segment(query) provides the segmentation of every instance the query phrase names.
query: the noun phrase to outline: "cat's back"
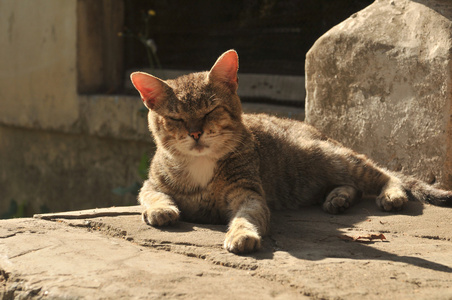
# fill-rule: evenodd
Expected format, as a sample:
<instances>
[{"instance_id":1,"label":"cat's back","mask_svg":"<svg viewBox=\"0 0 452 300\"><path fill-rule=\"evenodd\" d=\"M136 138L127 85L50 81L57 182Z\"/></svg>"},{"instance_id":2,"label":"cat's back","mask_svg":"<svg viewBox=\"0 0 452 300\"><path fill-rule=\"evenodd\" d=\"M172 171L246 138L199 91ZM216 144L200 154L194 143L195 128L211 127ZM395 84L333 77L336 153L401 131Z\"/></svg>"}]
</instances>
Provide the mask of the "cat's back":
<instances>
[{"instance_id":1,"label":"cat's back","mask_svg":"<svg viewBox=\"0 0 452 300\"><path fill-rule=\"evenodd\" d=\"M269 143L285 143L298 142L301 140L327 140L328 138L315 128L303 122L295 120L275 117L265 114L243 114L243 121L245 125L258 139L262 143L268 142Z\"/></svg>"}]
</instances>

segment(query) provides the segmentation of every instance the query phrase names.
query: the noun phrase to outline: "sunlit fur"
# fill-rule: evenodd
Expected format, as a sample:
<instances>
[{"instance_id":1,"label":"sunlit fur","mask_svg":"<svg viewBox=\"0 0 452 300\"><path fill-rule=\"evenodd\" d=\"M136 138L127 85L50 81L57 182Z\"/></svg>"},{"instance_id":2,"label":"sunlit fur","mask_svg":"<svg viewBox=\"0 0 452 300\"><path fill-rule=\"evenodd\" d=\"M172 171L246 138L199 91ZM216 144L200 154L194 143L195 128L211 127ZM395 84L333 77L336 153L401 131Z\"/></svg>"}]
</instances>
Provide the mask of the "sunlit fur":
<instances>
[{"instance_id":1,"label":"sunlit fur","mask_svg":"<svg viewBox=\"0 0 452 300\"><path fill-rule=\"evenodd\" d=\"M378 167L367 157L358 154L325 136L312 127L301 122L264 115L247 115L242 113L240 100L236 93L238 60L235 51L228 51L220 57L210 72L196 73L163 82L142 73L132 74L132 80L150 109L148 118L149 126L157 146L157 150L150 167L149 178L144 184L139 195L139 201L145 208L143 220L154 227L174 223L180 218L192 222L230 224L223 247L236 254L257 250L260 246L262 236L268 232L270 209L296 208L321 202L324 210L331 213L338 213L348 208L361 197L362 193L378 195L376 202L380 208L387 211L399 210L410 198L439 205L451 205L452 193L434 188L413 178ZM197 142L191 135L191 131L202 132ZM150 82L154 90L146 89L143 83Z\"/></svg>"}]
</instances>

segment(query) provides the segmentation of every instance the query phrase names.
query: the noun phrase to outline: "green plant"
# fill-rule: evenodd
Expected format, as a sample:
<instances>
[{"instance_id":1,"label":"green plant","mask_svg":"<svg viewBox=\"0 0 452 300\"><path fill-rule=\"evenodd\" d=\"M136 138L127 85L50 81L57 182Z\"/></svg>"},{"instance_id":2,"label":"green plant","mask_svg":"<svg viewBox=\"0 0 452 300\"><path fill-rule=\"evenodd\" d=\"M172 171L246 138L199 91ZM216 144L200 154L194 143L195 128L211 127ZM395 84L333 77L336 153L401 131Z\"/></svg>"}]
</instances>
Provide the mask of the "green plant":
<instances>
[{"instance_id":1,"label":"green plant","mask_svg":"<svg viewBox=\"0 0 452 300\"><path fill-rule=\"evenodd\" d=\"M150 24L151 20L157 13L153 10L148 10L147 12L141 11L142 16L143 26L141 31L137 33L132 31L127 28L125 28L123 32L119 32L117 36L124 37L130 37L136 39L141 42L141 43L145 48L147 55L150 67L152 70L156 68L161 69L161 65L157 53L157 46L154 40L150 36Z\"/></svg>"},{"instance_id":2,"label":"green plant","mask_svg":"<svg viewBox=\"0 0 452 300\"><path fill-rule=\"evenodd\" d=\"M24 216L25 204L18 204L16 200L12 199L11 198L9 206L6 212L2 213L0 217L0 219L7 219L11 218L22 217Z\"/></svg>"},{"instance_id":3,"label":"green plant","mask_svg":"<svg viewBox=\"0 0 452 300\"><path fill-rule=\"evenodd\" d=\"M135 182L130 185L125 187L118 187L112 190L113 193L119 196L123 196L127 194L131 194L137 196L143 184L139 182ZM141 158L138 167L138 174L143 181L147 180L148 179L148 175L149 157L146 153L144 153Z\"/></svg>"},{"instance_id":4,"label":"green plant","mask_svg":"<svg viewBox=\"0 0 452 300\"><path fill-rule=\"evenodd\" d=\"M42 204L39 208L39 212L33 212L33 208L26 201L21 203L18 203L15 199L11 199L7 211L4 212L0 214L0 219L20 218L33 216L32 215L35 213L47 213L50 211L46 204Z\"/></svg>"}]
</instances>

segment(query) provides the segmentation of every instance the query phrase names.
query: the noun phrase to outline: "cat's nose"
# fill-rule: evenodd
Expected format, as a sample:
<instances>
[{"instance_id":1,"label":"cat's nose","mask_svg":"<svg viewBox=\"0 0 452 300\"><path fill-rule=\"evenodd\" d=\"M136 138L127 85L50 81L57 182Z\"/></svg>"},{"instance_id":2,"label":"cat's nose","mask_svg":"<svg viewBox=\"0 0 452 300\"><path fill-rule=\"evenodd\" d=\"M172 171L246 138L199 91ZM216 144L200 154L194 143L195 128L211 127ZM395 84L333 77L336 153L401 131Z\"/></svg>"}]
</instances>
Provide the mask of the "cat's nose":
<instances>
[{"instance_id":1,"label":"cat's nose","mask_svg":"<svg viewBox=\"0 0 452 300\"><path fill-rule=\"evenodd\" d=\"M202 131L196 131L194 132L190 132L189 135L196 141L198 141L203 133Z\"/></svg>"}]
</instances>

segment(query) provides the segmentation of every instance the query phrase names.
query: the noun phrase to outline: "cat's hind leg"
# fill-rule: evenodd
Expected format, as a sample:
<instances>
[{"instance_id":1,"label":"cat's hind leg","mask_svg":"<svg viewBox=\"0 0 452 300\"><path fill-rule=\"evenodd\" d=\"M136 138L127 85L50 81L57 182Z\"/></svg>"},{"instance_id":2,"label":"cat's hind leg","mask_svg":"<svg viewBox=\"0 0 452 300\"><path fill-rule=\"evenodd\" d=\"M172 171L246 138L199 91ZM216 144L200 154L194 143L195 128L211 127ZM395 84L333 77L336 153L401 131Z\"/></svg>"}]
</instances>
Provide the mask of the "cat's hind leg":
<instances>
[{"instance_id":1,"label":"cat's hind leg","mask_svg":"<svg viewBox=\"0 0 452 300\"><path fill-rule=\"evenodd\" d=\"M370 159L364 155L355 153L353 150L328 143L321 143L322 150L330 167L330 174L332 174L330 182L340 187L345 186L354 186L358 190L368 195L377 195L376 202L379 208L385 211L396 211L402 209L403 205L409 200L405 190L403 182L398 176L398 173L394 173L378 166ZM334 213L338 212L342 209L344 209L354 201L347 200L342 200L343 196L336 196L336 194L350 194L353 190L347 188L339 189L340 193L334 190L327 198L324 205L324 210Z\"/></svg>"},{"instance_id":2,"label":"cat's hind leg","mask_svg":"<svg viewBox=\"0 0 452 300\"><path fill-rule=\"evenodd\" d=\"M373 195L378 195L376 199L376 203L379 208L384 211L396 211L401 210L404 204L408 201L408 197L404 188L402 180L394 173L383 168L378 167L374 162L365 156L344 148L340 150L345 154L348 174L350 175L353 181L353 185L366 194Z\"/></svg>"},{"instance_id":3,"label":"cat's hind leg","mask_svg":"<svg viewBox=\"0 0 452 300\"><path fill-rule=\"evenodd\" d=\"M408 197L403 186L402 181L397 178L391 175L387 182L383 187L380 194L376 199L376 203L379 208L384 211L396 211L401 210L404 204L408 201Z\"/></svg>"},{"instance_id":4,"label":"cat's hind leg","mask_svg":"<svg viewBox=\"0 0 452 300\"><path fill-rule=\"evenodd\" d=\"M342 212L350 207L362 197L362 193L354 187L347 185L343 185L345 186L340 186L333 189L327 196L323 205L323 211L333 214L341 213Z\"/></svg>"}]
</instances>

